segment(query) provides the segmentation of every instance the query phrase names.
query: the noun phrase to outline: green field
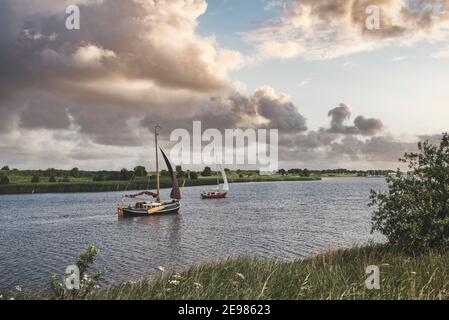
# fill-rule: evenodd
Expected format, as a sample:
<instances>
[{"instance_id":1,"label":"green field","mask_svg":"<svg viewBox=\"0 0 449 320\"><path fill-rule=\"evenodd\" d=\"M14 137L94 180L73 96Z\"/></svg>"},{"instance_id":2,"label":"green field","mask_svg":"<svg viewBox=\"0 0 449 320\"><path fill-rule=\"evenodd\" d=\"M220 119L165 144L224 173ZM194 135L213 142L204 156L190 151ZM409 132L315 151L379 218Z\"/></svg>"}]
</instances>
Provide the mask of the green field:
<instances>
[{"instance_id":1,"label":"green field","mask_svg":"<svg viewBox=\"0 0 449 320\"><path fill-rule=\"evenodd\" d=\"M52 183L48 182L49 177L42 177L40 183L31 183L31 177L21 174L9 174L10 183L7 185L0 185L0 194L21 194L42 193L65 193L88 192L104 192L155 189L156 185L155 179L141 178L136 178L129 181L104 181L96 182L89 178L85 177L77 178L70 177L70 182L63 182L61 181ZM271 176L255 175L241 177L236 174L230 174L229 183L258 182L291 181L311 181L320 180L321 178L317 176L306 177L298 176L285 176L275 175ZM217 177L201 177L200 175L198 179L185 179L185 187L213 185L217 184ZM167 188L171 187L171 180L167 177L161 177L161 188ZM184 184L184 179L179 181L180 185Z\"/></svg>"}]
</instances>

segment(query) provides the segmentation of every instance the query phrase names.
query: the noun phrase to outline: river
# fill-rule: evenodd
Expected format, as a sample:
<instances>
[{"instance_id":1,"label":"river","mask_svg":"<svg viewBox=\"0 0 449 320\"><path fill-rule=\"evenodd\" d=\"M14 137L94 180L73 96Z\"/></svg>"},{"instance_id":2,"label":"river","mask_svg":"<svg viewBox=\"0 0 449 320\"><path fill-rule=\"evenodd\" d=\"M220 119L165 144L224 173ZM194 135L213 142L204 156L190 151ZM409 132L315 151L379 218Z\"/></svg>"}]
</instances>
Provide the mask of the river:
<instances>
[{"instance_id":1,"label":"river","mask_svg":"<svg viewBox=\"0 0 449 320\"><path fill-rule=\"evenodd\" d=\"M86 249L89 244L94 244L101 250L94 268L107 267L103 284L108 285L159 273L156 267L161 266L168 270L182 270L199 263L242 255L284 259L298 259L328 249L383 240L380 236L370 234L371 209L367 207L370 189L383 190L387 187L383 178L327 178L317 182L284 182L232 184L230 196L223 200L200 200L200 193L205 187L184 188L183 193L182 209L179 215L149 217L130 219L118 219L115 208L121 197L121 193L47 194L0 196L0 291L10 290L17 286L29 289L44 291L48 289L48 280L53 274L62 275L67 266L75 262L78 255ZM168 190L163 190L164 197L168 195Z\"/></svg>"}]
</instances>

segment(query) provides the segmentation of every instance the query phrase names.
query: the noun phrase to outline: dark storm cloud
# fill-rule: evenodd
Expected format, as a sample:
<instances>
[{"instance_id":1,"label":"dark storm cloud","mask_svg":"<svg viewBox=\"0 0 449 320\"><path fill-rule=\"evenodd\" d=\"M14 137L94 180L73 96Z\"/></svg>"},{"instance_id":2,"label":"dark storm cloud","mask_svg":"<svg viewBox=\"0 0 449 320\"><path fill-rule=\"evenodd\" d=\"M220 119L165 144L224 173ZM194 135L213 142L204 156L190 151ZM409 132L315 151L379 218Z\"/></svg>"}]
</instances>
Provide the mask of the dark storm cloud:
<instances>
[{"instance_id":1,"label":"dark storm cloud","mask_svg":"<svg viewBox=\"0 0 449 320\"><path fill-rule=\"evenodd\" d=\"M136 145L135 128L128 123L150 111L155 114L195 107L193 101L204 100L211 94L231 91L227 73L242 61L238 52L220 49L212 39L199 37L195 33L198 18L206 9L205 1L174 0L168 3L161 1L106 0L100 1L77 0L81 11L81 31L70 31L65 28L65 3L56 0L43 2L2 0L0 14L0 132L8 132L15 123L24 129L65 129L70 125L79 126L81 134L90 135L92 139L99 143L122 145L129 142Z\"/></svg>"}]
</instances>

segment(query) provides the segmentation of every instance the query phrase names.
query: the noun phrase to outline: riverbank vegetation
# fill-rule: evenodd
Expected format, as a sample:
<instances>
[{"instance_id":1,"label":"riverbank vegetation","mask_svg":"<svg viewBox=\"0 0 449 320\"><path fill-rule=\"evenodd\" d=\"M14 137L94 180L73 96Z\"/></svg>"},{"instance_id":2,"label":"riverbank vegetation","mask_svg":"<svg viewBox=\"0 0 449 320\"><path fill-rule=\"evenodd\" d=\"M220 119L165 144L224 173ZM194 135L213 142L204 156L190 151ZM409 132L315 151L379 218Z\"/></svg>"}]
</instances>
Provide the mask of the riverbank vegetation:
<instances>
[{"instance_id":1,"label":"riverbank vegetation","mask_svg":"<svg viewBox=\"0 0 449 320\"><path fill-rule=\"evenodd\" d=\"M155 300L174 299L179 300L194 299L265 300L295 299L314 300L329 299L333 300L378 299L398 300L405 299L449 299L449 254L429 251L417 256L410 256L397 249L383 245L367 245L369 246L331 251L308 258L294 261L267 260L247 257L231 259L194 266L182 272L166 272L163 267L159 267L160 276L127 282L105 289L98 289L95 281L87 280L81 291L82 295L73 296L69 293L63 293L56 291L46 295L30 293L23 289L4 296L5 299L58 299L125 300ZM367 278L366 268L371 265L380 266L380 290L368 290L365 284Z\"/></svg>"},{"instance_id":2,"label":"riverbank vegetation","mask_svg":"<svg viewBox=\"0 0 449 320\"><path fill-rule=\"evenodd\" d=\"M4 166L0 171L0 194L60 193L126 191L133 190L154 189L156 181L155 173L149 171L143 166L138 166L131 170L125 168L119 171L85 171L75 168L68 170L63 170L51 168L44 170L20 170ZM354 171L343 169L316 170L300 169L282 169L271 175L263 175L257 170L226 170L230 183L256 182L295 181L314 181L319 180L323 177L353 177L388 176L392 171L371 170L367 171ZM176 172L179 182L187 187L192 186L215 185L217 180L217 173L207 166L200 172L185 170L180 166L176 166ZM162 188L167 188L171 186L167 170L161 170Z\"/></svg>"},{"instance_id":3,"label":"riverbank vegetation","mask_svg":"<svg viewBox=\"0 0 449 320\"><path fill-rule=\"evenodd\" d=\"M0 194L21 194L44 193L65 193L88 192L106 192L156 189L156 177L154 173L146 172L145 167L138 167L137 170L106 171L94 172L80 171L74 176L63 170L50 169L43 171L17 171L19 170L3 171L0 174L0 182L7 178L7 183L0 183ZM238 170L227 172L229 183L262 182L289 181L313 181L320 180L321 176L313 175L304 176L300 175L262 175L257 171L247 171ZM205 176L198 172L184 171L178 166L177 176L180 184L186 187L216 185L217 181L216 173L212 172ZM171 183L168 172L162 170L161 175L161 188L171 188Z\"/></svg>"}]
</instances>

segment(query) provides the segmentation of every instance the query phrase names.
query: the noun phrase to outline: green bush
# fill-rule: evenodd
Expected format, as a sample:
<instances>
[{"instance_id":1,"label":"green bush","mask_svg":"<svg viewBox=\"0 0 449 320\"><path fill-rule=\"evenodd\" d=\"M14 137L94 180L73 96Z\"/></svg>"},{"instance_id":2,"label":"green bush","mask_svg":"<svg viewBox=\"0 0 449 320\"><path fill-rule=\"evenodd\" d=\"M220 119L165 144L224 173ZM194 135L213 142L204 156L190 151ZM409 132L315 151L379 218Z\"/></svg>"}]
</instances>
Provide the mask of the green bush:
<instances>
[{"instance_id":1,"label":"green bush","mask_svg":"<svg viewBox=\"0 0 449 320\"><path fill-rule=\"evenodd\" d=\"M106 271L104 268L98 271L92 276L88 275L87 272L90 268L99 252L99 251L94 245L90 245L85 253L83 253L80 255L76 264L79 270L80 282L80 288L77 290L67 290L64 283L58 281L58 279L56 276L52 276L50 280L50 285L52 292L52 299L74 299L82 300L84 299L95 290L99 290L99 283L103 276Z\"/></svg>"},{"instance_id":2,"label":"green bush","mask_svg":"<svg viewBox=\"0 0 449 320\"><path fill-rule=\"evenodd\" d=\"M398 170L396 175L387 177L388 191L386 193L371 191L371 201L370 205L376 208L372 217L373 224L372 231L379 231L386 236L390 244L398 247L408 253L419 253L431 249L443 250L449 248L449 135L444 133L439 145L433 145L427 141L418 143L419 153L407 153L400 161L408 164L409 172L404 174Z\"/></svg>"},{"instance_id":3,"label":"green bush","mask_svg":"<svg viewBox=\"0 0 449 320\"><path fill-rule=\"evenodd\" d=\"M31 183L39 183L40 181L40 177L37 175L33 175L31 181Z\"/></svg>"},{"instance_id":4,"label":"green bush","mask_svg":"<svg viewBox=\"0 0 449 320\"><path fill-rule=\"evenodd\" d=\"M197 180L198 178L198 173L196 172L190 172L190 179L193 180Z\"/></svg>"},{"instance_id":5,"label":"green bush","mask_svg":"<svg viewBox=\"0 0 449 320\"><path fill-rule=\"evenodd\" d=\"M51 177L50 175L48 182L51 183L55 183L56 181L56 177L52 175Z\"/></svg>"},{"instance_id":6,"label":"green bush","mask_svg":"<svg viewBox=\"0 0 449 320\"><path fill-rule=\"evenodd\" d=\"M10 181L7 175L1 174L0 175L0 185L7 185L11 182Z\"/></svg>"}]
</instances>

